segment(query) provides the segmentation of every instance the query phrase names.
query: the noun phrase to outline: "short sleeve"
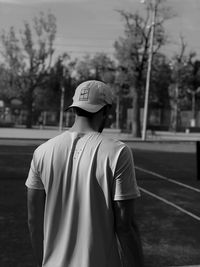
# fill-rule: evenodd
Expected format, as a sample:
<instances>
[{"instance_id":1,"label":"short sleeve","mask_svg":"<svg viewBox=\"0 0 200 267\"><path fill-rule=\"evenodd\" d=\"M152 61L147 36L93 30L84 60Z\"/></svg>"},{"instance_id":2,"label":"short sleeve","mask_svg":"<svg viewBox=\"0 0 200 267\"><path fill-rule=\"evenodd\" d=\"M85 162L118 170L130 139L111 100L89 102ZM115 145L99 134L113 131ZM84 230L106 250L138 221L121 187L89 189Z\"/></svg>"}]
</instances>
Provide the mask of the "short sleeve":
<instances>
[{"instance_id":1,"label":"short sleeve","mask_svg":"<svg viewBox=\"0 0 200 267\"><path fill-rule=\"evenodd\" d=\"M35 153L34 153L31 163L30 169L28 175L28 177L25 184L28 188L33 189L38 189L43 190L44 188L44 186L41 179L39 171L38 172L35 156L36 158Z\"/></svg>"},{"instance_id":2,"label":"short sleeve","mask_svg":"<svg viewBox=\"0 0 200 267\"><path fill-rule=\"evenodd\" d=\"M136 198L140 196L140 193L137 185L133 158L131 150L126 146L121 150L121 151L118 158L115 170L113 185L113 199L116 201L120 200L124 200Z\"/></svg>"}]
</instances>

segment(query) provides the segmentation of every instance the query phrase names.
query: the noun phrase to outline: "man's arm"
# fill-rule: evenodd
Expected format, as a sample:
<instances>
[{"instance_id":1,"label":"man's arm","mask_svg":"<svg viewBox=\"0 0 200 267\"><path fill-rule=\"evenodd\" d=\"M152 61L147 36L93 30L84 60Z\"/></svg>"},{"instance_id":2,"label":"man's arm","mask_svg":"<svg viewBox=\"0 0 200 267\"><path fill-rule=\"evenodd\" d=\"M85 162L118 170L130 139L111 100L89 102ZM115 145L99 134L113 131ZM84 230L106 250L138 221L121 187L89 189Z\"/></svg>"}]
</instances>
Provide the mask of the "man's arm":
<instances>
[{"instance_id":1,"label":"man's arm","mask_svg":"<svg viewBox=\"0 0 200 267\"><path fill-rule=\"evenodd\" d=\"M141 242L137 225L135 221L134 214L134 200L132 199L130 200L114 201L115 224L115 229L118 239L120 245L121 255L122 261L124 265L124 267L144 267L143 253L142 248Z\"/></svg>"},{"instance_id":2,"label":"man's arm","mask_svg":"<svg viewBox=\"0 0 200 267\"><path fill-rule=\"evenodd\" d=\"M45 200L46 194L45 196L45 191L43 190L32 189L28 188L27 194L27 198L28 218L28 225L31 239L31 243L33 248L34 255L37 265L37 267L41 267L42 266L43 254L43 235L44 215Z\"/></svg>"}]
</instances>

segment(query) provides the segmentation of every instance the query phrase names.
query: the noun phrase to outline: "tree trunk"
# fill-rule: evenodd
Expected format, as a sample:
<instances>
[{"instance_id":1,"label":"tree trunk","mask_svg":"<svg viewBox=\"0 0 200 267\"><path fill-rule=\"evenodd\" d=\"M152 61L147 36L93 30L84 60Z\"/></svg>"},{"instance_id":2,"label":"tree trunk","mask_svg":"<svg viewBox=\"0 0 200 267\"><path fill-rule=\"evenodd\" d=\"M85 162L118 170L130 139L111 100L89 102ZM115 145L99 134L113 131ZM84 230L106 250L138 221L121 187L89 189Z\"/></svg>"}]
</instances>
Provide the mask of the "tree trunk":
<instances>
[{"instance_id":1,"label":"tree trunk","mask_svg":"<svg viewBox=\"0 0 200 267\"><path fill-rule=\"evenodd\" d=\"M31 89L33 88L29 89L27 99L27 115L26 124L26 128L32 128L33 116L33 89Z\"/></svg>"},{"instance_id":2,"label":"tree trunk","mask_svg":"<svg viewBox=\"0 0 200 267\"><path fill-rule=\"evenodd\" d=\"M175 90L174 100L173 98L170 102L171 108L171 113L170 126L170 130L174 131L176 132L181 124L180 114L179 99L179 90L178 85L176 85Z\"/></svg>"},{"instance_id":3,"label":"tree trunk","mask_svg":"<svg viewBox=\"0 0 200 267\"><path fill-rule=\"evenodd\" d=\"M27 109L27 115L26 124L26 128L32 128L32 120L33 116L32 107L30 108L29 106Z\"/></svg>"},{"instance_id":4,"label":"tree trunk","mask_svg":"<svg viewBox=\"0 0 200 267\"><path fill-rule=\"evenodd\" d=\"M178 108L177 107L177 103L174 103L172 107L171 105L171 111L170 126L170 130L175 132L177 128L177 112Z\"/></svg>"},{"instance_id":5,"label":"tree trunk","mask_svg":"<svg viewBox=\"0 0 200 267\"><path fill-rule=\"evenodd\" d=\"M132 133L133 137L141 137L141 133L140 116L140 108L139 104L138 93L136 89L134 88L132 88L133 93L132 110L133 113L131 114L133 115L132 118Z\"/></svg>"}]
</instances>

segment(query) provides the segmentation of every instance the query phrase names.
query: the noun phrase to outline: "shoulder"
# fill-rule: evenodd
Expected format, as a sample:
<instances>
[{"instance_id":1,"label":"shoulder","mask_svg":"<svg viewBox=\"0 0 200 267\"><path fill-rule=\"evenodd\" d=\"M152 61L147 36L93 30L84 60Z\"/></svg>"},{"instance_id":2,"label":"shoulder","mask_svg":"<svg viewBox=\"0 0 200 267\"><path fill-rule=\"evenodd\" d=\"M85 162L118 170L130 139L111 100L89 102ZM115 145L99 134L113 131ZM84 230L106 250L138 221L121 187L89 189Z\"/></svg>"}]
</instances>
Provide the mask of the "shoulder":
<instances>
[{"instance_id":1,"label":"shoulder","mask_svg":"<svg viewBox=\"0 0 200 267\"><path fill-rule=\"evenodd\" d=\"M38 157L45 154L45 153L53 151L55 148L61 144L62 144L64 137L65 139L69 138L68 134L69 133L65 132L63 133L62 133L48 140L39 146L38 146L34 152L34 155Z\"/></svg>"},{"instance_id":2,"label":"shoulder","mask_svg":"<svg viewBox=\"0 0 200 267\"><path fill-rule=\"evenodd\" d=\"M111 137L107 136L103 134L101 134L102 141L102 145L107 146L110 148L116 149L115 148L119 149L122 148L127 147L127 145L123 142L117 139L115 139Z\"/></svg>"},{"instance_id":3,"label":"shoulder","mask_svg":"<svg viewBox=\"0 0 200 267\"><path fill-rule=\"evenodd\" d=\"M111 138L111 137L106 136L102 134L101 135L101 151L105 151L103 152L113 157L117 157L118 158L121 153L130 154L130 148L123 142L119 140Z\"/></svg>"}]
</instances>

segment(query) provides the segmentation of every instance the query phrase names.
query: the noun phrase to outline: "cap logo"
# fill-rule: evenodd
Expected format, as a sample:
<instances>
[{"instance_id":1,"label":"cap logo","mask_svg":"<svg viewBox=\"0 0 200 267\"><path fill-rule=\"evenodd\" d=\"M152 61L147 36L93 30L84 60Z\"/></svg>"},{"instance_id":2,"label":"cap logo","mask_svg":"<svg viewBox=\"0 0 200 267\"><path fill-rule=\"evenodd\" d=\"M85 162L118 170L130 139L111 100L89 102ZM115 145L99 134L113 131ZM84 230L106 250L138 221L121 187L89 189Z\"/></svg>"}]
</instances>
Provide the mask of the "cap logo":
<instances>
[{"instance_id":1,"label":"cap logo","mask_svg":"<svg viewBox=\"0 0 200 267\"><path fill-rule=\"evenodd\" d=\"M81 92L80 93L79 101L88 101L89 96L90 88L86 87L87 88L82 88Z\"/></svg>"}]
</instances>

